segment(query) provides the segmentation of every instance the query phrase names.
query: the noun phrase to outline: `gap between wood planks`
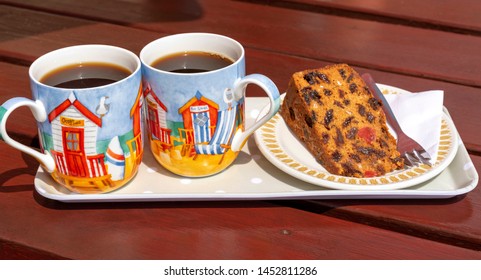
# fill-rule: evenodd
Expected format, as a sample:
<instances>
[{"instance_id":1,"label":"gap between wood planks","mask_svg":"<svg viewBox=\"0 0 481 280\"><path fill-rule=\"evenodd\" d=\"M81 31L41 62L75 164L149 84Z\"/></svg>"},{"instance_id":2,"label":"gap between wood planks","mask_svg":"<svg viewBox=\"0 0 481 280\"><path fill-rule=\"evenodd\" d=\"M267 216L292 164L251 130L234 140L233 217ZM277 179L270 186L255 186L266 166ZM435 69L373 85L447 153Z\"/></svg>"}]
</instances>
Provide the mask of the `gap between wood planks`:
<instances>
[{"instance_id":1,"label":"gap between wood planks","mask_svg":"<svg viewBox=\"0 0 481 280\"><path fill-rule=\"evenodd\" d=\"M386 217L375 217L371 215L350 210L335 206L335 202L311 200L287 200L283 201L276 201L276 204L288 207L291 207L313 213L320 214L352 222L366 225L424 239L473 250L480 251L481 247L480 239L446 231L435 230L435 228L411 223L404 221ZM449 199L449 201L461 200L465 196L459 196L454 198ZM445 200L432 202L433 203L443 203ZM365 204L369 204L369 200L365 200ZM341 202L339 206L343 206Z\"/></svg>"},{"instance_id":2,"label":"gap between wood planks","mask_svg":"<svg viewBox=\"0 0 481 280\"><path fill-rule=\"evenodd\" d=\"M344 8L336 7L319 6L323 3L315 4L294 2L286 0L234 0L232 1L245 2L255 4L260 4L289 9L336 16L364 20L381 22L385 23L401 25L425 29L428 29L453 33L473 35L474 36L481 36L481 31L465 28L455 27L442 24L436 24L429 22L420 20L408 19L392 16L382 15L361 11L355 11Z\"/></svg>"}]
</instances>

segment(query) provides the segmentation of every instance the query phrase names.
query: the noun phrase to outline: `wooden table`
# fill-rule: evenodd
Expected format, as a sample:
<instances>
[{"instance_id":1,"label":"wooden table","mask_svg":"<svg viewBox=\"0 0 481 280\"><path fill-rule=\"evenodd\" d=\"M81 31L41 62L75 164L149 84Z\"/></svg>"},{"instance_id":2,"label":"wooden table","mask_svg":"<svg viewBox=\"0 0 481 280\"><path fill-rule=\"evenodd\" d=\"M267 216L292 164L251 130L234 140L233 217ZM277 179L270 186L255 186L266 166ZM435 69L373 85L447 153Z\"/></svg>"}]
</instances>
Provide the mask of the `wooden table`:
<instances>
[{"instance_id":1,"label":"wooden table","mask_svg":"<svg viewBox=\"0 0 481 280\"><path fill-rule=\"evenodd\" d=\"M296 71L344 61L362 72L369 71L378 82L414 91L441 89L445 91L444 100L476 169L481 169L481 133L478 126L481 116L481 22L479 18L481 4L478 0L456 1L414 1L350 0L316 1L312 0L268 1L183 0L171 1L102 1L9 0L0 2L0 104L14 96L30 96L27 66L39 56L49 51L71 45L93 43L117 45L138 53L148 42L165 35L186 32L209 32L227 35L241 42L247 49L247 73L262 73L272 78L282 92L286 88L290 75ZM358 259L481 259L481 191L478 187L467 194L446 199L297 200L245 201L82 203L69 204L44 198L35 191L33 183L38 166L35 160L9 147L2 142L0 148L0 259ZM25 144L39 146L33 118L28 111L22 109L8 122L13 137ZM251 96L258 94L254 89Z\"/></svg>"}]
</instances>

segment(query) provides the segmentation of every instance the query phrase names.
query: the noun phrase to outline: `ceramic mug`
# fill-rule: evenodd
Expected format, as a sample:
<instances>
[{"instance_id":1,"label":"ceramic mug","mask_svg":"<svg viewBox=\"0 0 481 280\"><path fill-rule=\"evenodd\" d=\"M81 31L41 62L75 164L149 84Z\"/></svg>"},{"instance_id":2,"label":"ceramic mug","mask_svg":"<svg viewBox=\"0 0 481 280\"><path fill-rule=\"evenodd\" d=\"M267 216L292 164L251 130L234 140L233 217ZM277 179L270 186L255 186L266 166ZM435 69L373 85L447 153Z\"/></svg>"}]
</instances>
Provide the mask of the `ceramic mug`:
<instances>
[{"instance_id":1,"label":"ceramic mug","mask_svg":"<svg viewBox=\"0 0 481 280\"><path fill-rule=\"evenodd\" d=\"M15 97L5 102L0 108L1 121L0 126L1 137L9 145L36 158L44 169L61 185L76 193L103 193L112 191L125 185L136 173L142 158L143 150L141 119L142 114L141 65L139 58L132 52L118 47L105 45L79 45L56 50L39 57L29 68L29 75L33 99L22 97ZM9 137L6 128L7 121L11 113L21 106L28 106L36 119L41 147L40 151L22 144ZM83 67L90 66L89 71L81 73L72 73ZM78 85L70 84L72 79L77 82L91 81L93 83Z\"/></svg>"},{"instance_id":2,"label":"ceramic mug","mask_svg":"<svg viewBox=\"0 0 481 280\"><path fill-rule=\"evenodd\" d=\"M142 69L147 133L152 153L157 161L168 170L176 174L189 177L201 177L215 174L224 170L234 161L248 138L253 132L278 112L280 101L279 92L275 84L266 76L259 74L245 75L245 53L241 44L231 38L215 34L203 33L186 33L164 37L150 43L143 48L140 54ZM255 84L264 90L270 101L270 111L250 127L245 127L245 91L248 84ZM168 66L164 61L184 55L189 55L210 56L230 61L227 65L210 68L210 63L202 60L197 61L198 65L187 65L185 69L173 69L180 65ZM193 73L180 73L176 70L186 70ZM185 63L196 63L189 61Z\"/></svg>"}]
</instances>

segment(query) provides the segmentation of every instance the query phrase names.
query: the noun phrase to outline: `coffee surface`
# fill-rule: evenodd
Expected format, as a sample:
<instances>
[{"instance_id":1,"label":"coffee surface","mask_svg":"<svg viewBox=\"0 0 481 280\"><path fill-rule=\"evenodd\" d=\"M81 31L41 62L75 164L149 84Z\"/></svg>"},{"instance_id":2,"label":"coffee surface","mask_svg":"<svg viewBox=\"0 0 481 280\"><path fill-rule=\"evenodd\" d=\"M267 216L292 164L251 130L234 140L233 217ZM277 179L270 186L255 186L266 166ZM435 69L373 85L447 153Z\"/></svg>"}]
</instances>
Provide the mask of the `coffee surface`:
<instances>
[{"instance_id":1,"label":"coffee surface","mask_svg":"<svg viewBox=\"0 0 481 280\"><path fill-rule=\"evenodd\" d=\"M73 89L97 87L107 85L123 79L127 77L132 73L129 70L118 65L100 62L90 62L86 63L67 65L56 69L48 73L41 78L40 82L44 84L60 88L69 88Z\"/></svg>"},{"instance_id":2,"label":"coffee surface","mask_svg":"<svg viewBox=\"0 0 481 280\"><path fill-rule=\"evenodd\" d=\"M154 61L151 66L160 70L177 73L198 73L211 71L223 68L230 65L234 63L231 59L221 55L212 53L197 51L193 51L187 52L176 53L166 56L161 57Z\"/></svg>"}]
</instances>

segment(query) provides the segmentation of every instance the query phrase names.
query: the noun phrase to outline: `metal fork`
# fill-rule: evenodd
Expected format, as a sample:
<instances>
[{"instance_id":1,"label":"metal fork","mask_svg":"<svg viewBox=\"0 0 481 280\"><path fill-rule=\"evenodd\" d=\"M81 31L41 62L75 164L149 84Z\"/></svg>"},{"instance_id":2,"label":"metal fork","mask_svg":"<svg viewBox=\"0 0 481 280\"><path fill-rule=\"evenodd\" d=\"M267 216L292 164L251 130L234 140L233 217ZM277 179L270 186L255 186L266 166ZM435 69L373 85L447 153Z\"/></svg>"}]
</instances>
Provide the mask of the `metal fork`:
<instances>
[{"instance_id":1,"label":"metal fork","mask_svg":"<svg viewBox=\"0 0 481 280\"><path fill-rule=\"evenodd\" d=\"M397 148L405 162L405 166L412 167L422 163L431 166L430 159L431 159L429 155L421 145L411 138L404 133L383 94L377 86L375 82L369 73L364 73L362 77L375 97L381 100L383 104L382 108L386 116L388 122L397 135Z\"/></svg>"}]
</instances>

